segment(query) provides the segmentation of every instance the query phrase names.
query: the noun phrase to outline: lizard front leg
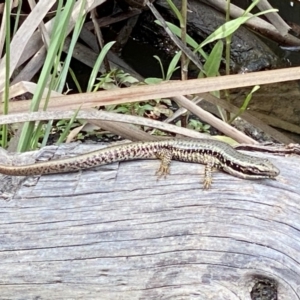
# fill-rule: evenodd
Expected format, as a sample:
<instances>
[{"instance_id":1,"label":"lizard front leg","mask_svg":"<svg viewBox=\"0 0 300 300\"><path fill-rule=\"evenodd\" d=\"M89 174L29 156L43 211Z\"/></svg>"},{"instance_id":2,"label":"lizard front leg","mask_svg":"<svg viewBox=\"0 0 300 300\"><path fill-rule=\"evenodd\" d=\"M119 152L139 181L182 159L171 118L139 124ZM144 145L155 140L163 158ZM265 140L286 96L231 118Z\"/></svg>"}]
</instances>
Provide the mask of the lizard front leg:
<instances>
[{"instance_id":1,"label":"lizard front leg","mask_svg":"<svg viewBox=\"0 0 300 300\"><path fill-rule=\"evenodd\" d=\"M170 172L170 164L172 159L172 155L171 151L166 149L163 149L156 153L156 157L161 160L161 163L159 168L157 172L156 171L156 175L158 175L158 179L162 177L162 176L166 177Z\"/></svg>"}]
</instances>

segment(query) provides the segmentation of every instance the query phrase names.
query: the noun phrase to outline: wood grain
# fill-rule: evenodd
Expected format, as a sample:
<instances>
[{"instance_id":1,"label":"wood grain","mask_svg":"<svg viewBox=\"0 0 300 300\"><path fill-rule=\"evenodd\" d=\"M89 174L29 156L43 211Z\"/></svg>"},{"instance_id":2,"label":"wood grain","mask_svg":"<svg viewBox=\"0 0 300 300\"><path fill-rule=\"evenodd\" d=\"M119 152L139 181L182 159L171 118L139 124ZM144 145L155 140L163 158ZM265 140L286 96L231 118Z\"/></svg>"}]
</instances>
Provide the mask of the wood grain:
<instances>
[{"instance_id":1,"label":"wood grain","mask_svg":"<svg viewBox=\"0 0 300 300\"><path fill-rule=\"evenodd\" d=\"M239 179L221 172L215 172L212 190L202 191L203 165L173 162L171 166L171 176L157 181L155 174L159 162L155 160L136 161L110 165L75 173L43 176L35 179L29 178L17 188L11 200L1 200L0 239L0 291L1 299L198 299L250 299L250 292L257 278L263 277L273 280L277 285L278 299L300 299L300 209L299 158L291 157L268 156L281 171L281 175L275 180L263 180L251 181ZM53 152L60 155L96 150L99 146L81 145L74 148L70 146L47 148L42 156L52 156ZM1 178L1 190L9 193L8 178Z\"/></svg>"}]
</instances>

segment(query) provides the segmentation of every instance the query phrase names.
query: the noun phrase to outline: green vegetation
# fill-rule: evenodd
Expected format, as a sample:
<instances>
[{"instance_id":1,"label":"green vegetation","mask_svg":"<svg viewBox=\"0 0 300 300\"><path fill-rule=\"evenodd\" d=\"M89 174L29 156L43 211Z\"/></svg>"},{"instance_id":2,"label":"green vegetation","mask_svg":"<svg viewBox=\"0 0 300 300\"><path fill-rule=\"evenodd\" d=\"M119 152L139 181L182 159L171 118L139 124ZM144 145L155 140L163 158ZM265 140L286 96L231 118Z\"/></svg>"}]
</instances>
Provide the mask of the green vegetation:
<instances>
[{"instance_id":1,"label":"green vegetation","mask_svg":"<svg viewBox=\"0 0 300 300\"><path fill-rule=\"evenodd\" d=\"M48 15L49 21L46 28L43 23L39 28L39 35L42 35L46 53L29 108L29 112L34 112L40 109L47 112L50 101L56 101L51 93L55 92L62 95L67 88L67 75L70 74L79 92L84 93L77 74L70 68L70 63L75 51L83 27L85 23L88 10L87 1L59 0L54 12ZM172 1L168 0L170 6L179 21L180 27L167 22L168 28L177 36L182 38L184 46L192 49L194 54L199 55L204 62L203 69L199 70L198 78L212 77L219 76L219 71L224 52L223 40L226 39L225 57L227 74L229 69L230 40L233 33L250 18L248 14L258 2L257 0L252 3L242 16L234 20L229 20L209 36L200 44L187 34L186 21L186 5L185 1L180 12ZM103 45L96 60L87 84L86 92L92 93L102 90L112 91L130 86L143 84L152 85L171 80L174 72L180 69L180 59L181 61L182 80L187 79L187 71L190 61L182 50L175 54L166 71L160 58L155 55L154 59L159 63L161 70L161 78L152 77L146 78L143 82L139 82L133 75L114 67L106 70L99 75L99 71L103 65L108 52L115 42L113 41ZM55 132L61 134L56 143L60 143L66 140L71 130L80 126L83 128L89 122L76 119L78 112L84 108L80 105L74 109L74 115L69 121L63 120L55 122L51 119L46 123L38 121L25 122L19 129L19 137L17 151L24 151L46 145L54 126ZM0 72L4 71L5 84L3 86L3 114L9 114L10 84L12 73L16 71L17 63L23 53L19 57L11 50L24 31L24 27L29 26L25 21L32 22L30 14L20 27L20 21L22 1L20 1L14 16L14 26L11 39L11 20L10 9L11 1L5 0L5 21L2 26L5 26L5 56L2 61L2 68ZM169 99L155 97L154 100L125 103L121 100L111 105L104 105L100 103L94 106L113 113L127 114L140 117L146 117L156 120L172 116ZM210 127L197 120L187 110L181 118L180 125L197 131L208 132ZM256 86L246 97L244 103L241 107L239 113L235 115L226 115L221 108L217 108L225 121L231 122L246 110L253 93L257 90ZM1 147L7 147L10 138L7 125L1 125ZM41 1L37 4L45 15L50 12L43 5L51 7L51 3L45 3ZM13 49L23 49L32 36L28 36L26 40ZM209 54L204 51L203 46L213 43ZM220 90L211 93L216 97L221 98ZM151 134L165 134L160 131L154 129ZM255 14L257 16L275 10ZM37 28L31 28L32 35ZM42 22L45 16L39 16ZM66 55L62 56L64 50ZM68 43L68 49L65 48ZM16 63L12 63L14 59ZM83 138L82 134L79 138Z\"/></svg>"}]
</instances>

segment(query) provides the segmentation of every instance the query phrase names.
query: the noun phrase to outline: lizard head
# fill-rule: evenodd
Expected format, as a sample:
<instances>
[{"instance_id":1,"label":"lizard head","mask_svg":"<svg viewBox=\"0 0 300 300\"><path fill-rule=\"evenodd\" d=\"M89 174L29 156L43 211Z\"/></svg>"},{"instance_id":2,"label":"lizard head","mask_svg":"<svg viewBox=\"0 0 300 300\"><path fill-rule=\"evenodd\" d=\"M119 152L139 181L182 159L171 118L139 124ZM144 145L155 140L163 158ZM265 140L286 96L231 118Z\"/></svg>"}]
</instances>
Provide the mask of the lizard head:
<instances>
[{"instance_id":1,"label":"lizard head","mask_svg":"<svg viewBox=\"0 0 300 300\"><path fill-rule=\"evenodd\" d=\"M252 157L252 159L245 161L240 161L237 163L233 161L228 161L222 166L223 170L235 176L242 178L250 179L269 178L273 178L279 175L280 172L278 168L273 165L268 159L264 159L256 157Z\"/></svg>"}]
</instances>

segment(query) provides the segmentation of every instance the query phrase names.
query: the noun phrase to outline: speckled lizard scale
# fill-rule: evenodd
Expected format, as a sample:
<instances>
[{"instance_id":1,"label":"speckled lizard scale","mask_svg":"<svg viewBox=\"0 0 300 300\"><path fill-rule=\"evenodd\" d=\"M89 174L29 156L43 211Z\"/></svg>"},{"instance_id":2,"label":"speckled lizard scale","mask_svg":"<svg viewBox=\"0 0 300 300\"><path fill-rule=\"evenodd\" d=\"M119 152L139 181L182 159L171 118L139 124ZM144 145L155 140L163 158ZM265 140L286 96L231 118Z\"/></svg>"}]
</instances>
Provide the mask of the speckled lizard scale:
<instances>
[{"instance_id":1,"label":"speckled lizard scale","mask_svg":"<svg viewBox=\"0 0 300 300\"><path fill-rule=\"evenodd\" d=\"M204 139L195 140L191 139L175 139L171 140L148 142L138 142L114 146L91 152L74 157L45 162L40 162L31 165L13 166L0 165L0 173L15 176L24 176L57 173L71 172L120 161L157 158L161 160L161 164L157 174L160 176L168 174L171 160L175 160L187 162L200 163L205 165L204 188L209 188L212 181L211 174L213 168L217 168L237 177L246 179L273 178L279 174L279 170L268 160L244 154L237 151L227 144L216 140Z\"/></svg>"}]
</instances>

